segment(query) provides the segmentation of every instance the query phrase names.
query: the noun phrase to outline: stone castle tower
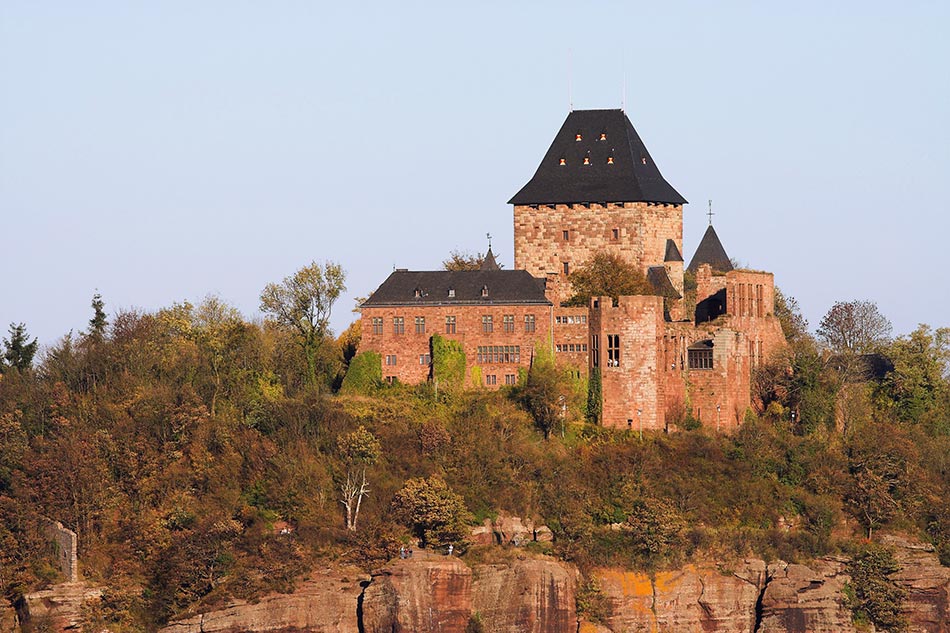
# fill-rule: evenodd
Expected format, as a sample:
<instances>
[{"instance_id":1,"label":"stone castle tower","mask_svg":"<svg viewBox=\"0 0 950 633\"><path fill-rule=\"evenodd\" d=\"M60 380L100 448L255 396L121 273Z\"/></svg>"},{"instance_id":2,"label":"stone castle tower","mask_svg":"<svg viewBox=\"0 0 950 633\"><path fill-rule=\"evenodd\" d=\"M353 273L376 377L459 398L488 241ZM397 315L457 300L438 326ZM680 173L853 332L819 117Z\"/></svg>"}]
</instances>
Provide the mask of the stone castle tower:
<instances>
[{"instance_id":1,"label":"stone castle tower","mask_svg":"<svg viewBox=\"0 0 950 633\"><path fill-rule=\"evenodd\" d=\"M647 275L651 267L663 267L674 287L682 294L682 261L683 205L687 202L663 177L630 121L621 110L585 110L571 112L560 129L533 177L509 202L514 205L514 230L515 266L561 287L567 275L600 251L613 253L638 266Z\"/></svg>"}]
</instances>

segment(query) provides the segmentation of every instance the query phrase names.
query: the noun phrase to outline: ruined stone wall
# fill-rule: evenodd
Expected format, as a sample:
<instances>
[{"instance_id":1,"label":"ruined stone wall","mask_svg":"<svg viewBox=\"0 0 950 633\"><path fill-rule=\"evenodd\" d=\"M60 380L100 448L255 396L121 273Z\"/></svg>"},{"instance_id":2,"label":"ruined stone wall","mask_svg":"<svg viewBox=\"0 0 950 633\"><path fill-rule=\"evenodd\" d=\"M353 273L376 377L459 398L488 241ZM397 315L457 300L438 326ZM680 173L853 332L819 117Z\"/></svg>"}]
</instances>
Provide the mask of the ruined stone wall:
<instances>
[{"instance_id":1,"label":"ruined stone wall","mask_svg":"<svg viewBox=\"0 0 950 633\"><path fill-rule=\"evenodd\" d=\"M381 355L383 378L394 377L405 384L416 384L427 380L430 372L429 360L431 335L436 334L461 342L466 355L466 384L473 385L475 378L481 384L490 388L497 388L517 379L518 369L529 367L536 348L543 345L550 345L553 311L550 305L479 305L427 306L421 305L400 307L369 307L363 309L361 319L362 335L359 351L375 351ZM478 347L519 347L518 362L479 362ZM393 318L403 318L403 333L395 333ZM455 317L455 332L447 332L446 317ZM382 318L382 334L374 332L373 318ZM484 332L483 319L486 315L491 317L492 332ZM513 317L513 331L505 331L505 316ZM424 331L416 332L416 317L424 317ZM526 330L526 317L534 317L534 330ZM394 355L396 364L386 364Z\"/></svg>"},{"instance_id":2,"label":"ruined stone wall","mask_svg":"<svg viewBox=\"0 0 950 633\"><path fill-rule=\"evenodd\" d=\"M748 340L748 353L752 368L759 366L785 347L786 343L779 320L774 314L775 289L773 273L738 270L729 272L725 277L727 304L728 326L745 334Z\"/></svg>"},{"instance_id":3,"label":"ruined stone wall","mask_svg":"<svg viewBox=\"0 0 950 633\"><path fill-rule=\"evenodd\" d=\"M515 269L524 269L536 277L544 277L549 273L565 274L565 263L568 273L588 262L599 250L613 253L638 266L645 272L650 265L663 265L667 240L672 238L682 253L682 206L641 202L609 203L538 205L515 205L514 213Z\"/></svg>"},{"instance_id":4,"label":"ruined stone wall","mask_svg":"<svg viewBox=\"0 0 950 633\"><path fill-rule=\"evenodd\" d=\"M664 328L662 298L653 296L624 296L619 299L618 306L614 307L609 297L593 298L590 314L592 341L596 335L597 361L601 369L603 400L602 424L608 427L653 430L663 429L665 404L660 349ZM610 355L610 335L619 336L619 362L612 362Z\"/></svg>"},{"instance_id":5,"label":"ruined stone wall","mask_svg":"<svg viewBox=\"0 0 950 633\"><path fill-rule=\"evenodd\" d=\"M67 583L77 582L79 578L78 563L78 541L76 533L66 528L59 521L47 521L45 526L47 535L54 544L57 563L65 578Z\"/></svg>"}]
</instances>

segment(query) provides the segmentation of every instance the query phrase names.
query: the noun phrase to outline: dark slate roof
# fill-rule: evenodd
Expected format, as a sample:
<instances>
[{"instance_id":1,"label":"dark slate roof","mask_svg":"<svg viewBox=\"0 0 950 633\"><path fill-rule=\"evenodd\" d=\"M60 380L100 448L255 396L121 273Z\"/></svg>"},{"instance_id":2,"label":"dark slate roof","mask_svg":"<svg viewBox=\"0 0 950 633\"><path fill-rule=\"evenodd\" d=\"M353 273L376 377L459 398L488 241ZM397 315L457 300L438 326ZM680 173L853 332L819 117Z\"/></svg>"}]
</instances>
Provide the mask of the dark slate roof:
<instances>
[{"instance_id":1,"label":"dark slate roof","mask_svg":"<svg viewBox=\"0 0 950 633\"><path fill-rule=\"evenodd\" d=\"M681 298L681 294L676 290L669 277L665 267L661 266L653 266L648 269L647 278L650 283L653 287L657 295L670 298L677 299Z\"/></svg>"},{"instance_id":2,"label":"dark slate roof","mask_svg":"<svg viewBox=\"0 0 950 633\"><path fill-rule=\"evenodd\" d=\"M701 264L709 264L712 269L721 272L729 272L734 268L719 239L711 223L707 229L687 269L689 272L695 272Z\"/></svg>"},{"instance_id":3,"label":"dark slate roof","mask_svg":"<svg viewBox=\"0 0 950 633\"><path fill-rule=\"evenodd\" d=\"M552 305L545 295L545 280L533 277L525 270L426 271L416 271L398 270L391 274L375 292L361 306L366 307L433 305L494 305L527 304ZM488 289L487 297L482 296L483 287ZM454 290L454 296L450 296L449 290Z\"/></svg>"},{"instance_id":4,"label":"dark slate roof","mask_svg":"<svg viewBox=\"0 0 950 633\"><path fill-rule=\"evenodd\" d=\"M682 204L687 202L663 177L633 126L622 110L580 110L570 112L533 177L508 203L517 205L598 202L648 202ZM581 141L575 140L580 133Z\"/></svg>"},{"instance_id":5,"label":"dark slate roof","mask_svg":"<svg viewBox=\"0 0 950 633\"><path fill-rule=\"evenodd\" d=\"M485 271L500 270L490 246L480 265L479 270Z\"/></svg>"},{"instance_id":6,"label":"dark slate roof","mask_svg":"<svg viewBox=\"0 0 950 633\"><path fill-rule=\"evenodd\" d=\"M668 239L666 243L664 262L682 262L683 258L674 240Z\"/></svg>"}]
</instances>

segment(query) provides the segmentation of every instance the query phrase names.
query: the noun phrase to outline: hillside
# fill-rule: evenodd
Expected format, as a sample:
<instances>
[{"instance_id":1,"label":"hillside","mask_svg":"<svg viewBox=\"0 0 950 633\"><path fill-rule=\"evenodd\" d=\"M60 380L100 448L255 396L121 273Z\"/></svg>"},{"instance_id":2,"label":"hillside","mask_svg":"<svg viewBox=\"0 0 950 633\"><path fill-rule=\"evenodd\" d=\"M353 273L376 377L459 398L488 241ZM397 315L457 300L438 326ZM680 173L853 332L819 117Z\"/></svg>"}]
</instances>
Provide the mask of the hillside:
<instances>
[{"instance_id":1,"label":"hillside","mask_svg":"<svg viewBox=\"0 0 950 633\"><path fill-rule=\"evenodd\" d=\"M11 605L23 595L63 580L43 531L45 519L57 520L78 534L82 578L104 589L101 600L87 609L86 618L114 630L150 630L198 610L294 589L313 568L352 566L367 572L397 558L401 547L422 539L428 551L452 544L471 566L492 555L471 543L471 527L506 512L550 527L554 541L525 545L531 555L547 554L578 567L586 609L597 616L604 588L588 582L597 569L614 568L652 574L706 561L757 560L802 563L833 555L868 563L866 590L852 564L855 616L900 631L900 619L886 620L903 595L872 590L892 586L891 550L878 544L878 535L900 533L933 544L944 565L950 562L950 424L946 332L923 327L880 348L889 369L873 380L844 366L786 317L791 352L756 374L757 408L734 435L719 435L688 420L667 434L607 430L584 422L585 385L554 375L572 394L565 420L540 429L527 382L497 392L369 383L347 393L337 392L360 335L353 327L336 340L322 339L312 360L319 380L310 384L308 361L285 328L247 322L215 299L197 307L183 303L155 313L124 312L78 336L65 337L30 367L5 366L0 383L0 586ZM368 491L347 530L344 489L364 475Z\"/></svg>"}]
</instances>

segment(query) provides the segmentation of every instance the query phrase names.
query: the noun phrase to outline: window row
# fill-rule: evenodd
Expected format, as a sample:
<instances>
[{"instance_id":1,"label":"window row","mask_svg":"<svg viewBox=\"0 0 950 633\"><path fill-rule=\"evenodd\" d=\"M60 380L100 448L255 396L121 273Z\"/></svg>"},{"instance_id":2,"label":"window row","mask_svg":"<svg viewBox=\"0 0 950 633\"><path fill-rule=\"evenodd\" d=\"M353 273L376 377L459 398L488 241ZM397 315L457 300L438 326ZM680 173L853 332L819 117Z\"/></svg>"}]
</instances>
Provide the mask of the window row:
<instances>
[{"instance_id":1,"label":"window row","mask_svg":"<svg viewBox=\"0 0 950 633\"><path fill-rule=\"evenodd\" d=\"M477 346L477 364L520 363L520 346Z\"/></svg>"},{"instance_id":2,"label":"window row","mask_svg":"<svg viewBox=\"0 0 950 633\"><path fill-rule=\"evenodd\" d=\"M587 315L568 315L566 316L555 316L555 324L587 324Z\"/></svg>"},{"instance_id":3,"label":"window row","mask_svg":"<svg viewBox=\"0 0 950 633\"><path fill-rule=\"evenodd\" d=\"M515 315L503 315L502 320L503 331L511 333L516 331ZM392 334L405 334L405 317L392 317ZM446 316L444 320L446 334L457 334L457 316ZM427 333L426 317L419 316L414 318L414 330L416 334L423 334ZM494 320L492 315L482 315L482 332L491 334L494 330ZM384 334L384 319L380 317L372 317L372 334L379 335ZM536 332L536 315L525 315L523 327L525 332Z\"/></svg>"},{"instance_id":4,"label":"window row","mask_svg":"<svg viewBox=\"0 0 950 633\"><path fill-rule=\"evenodd\" d=\"M391 355L386 355L384 362L386 366L394 366L398 364L397 355L393 354ZM425 354L421 354L418 356L419 360L419 364L425 366L431 364L431 355L427 353Z\"/></svg>"},{"instance_id":5,"label":"window row","mask_svg":"<svg viewBox=\"0 0 950 633\"><path fill-rule=\"evenodd\" d=\"M556 352L588 352L588 344L572 344L556 344Z\"/></svg>"},{"instance_id":6,"label":"window row","mask_svg":"<svg viewBox=\"0 0 950 633\"><path fill-rule=\"evenodd\" d=\"M517 374L504 374L504 385L517 385ZM493 386L498 384L496 375L485 375L485 386Z\"/></svg>"},{"instance_id":7,"label":"window row","mask_svg":"<svg viewBox=\"0 0 950 633\"><path fill-rule=\"evenodd\" d=\"M567 242L571 241L572 237L572 231L575 231L575 229L561 229L561 241ZM610 238L613 240L620 240L620 228L611 228ZM588 208L590 208L589 204L584 205Z\"/></svg>"}]
</instances>

